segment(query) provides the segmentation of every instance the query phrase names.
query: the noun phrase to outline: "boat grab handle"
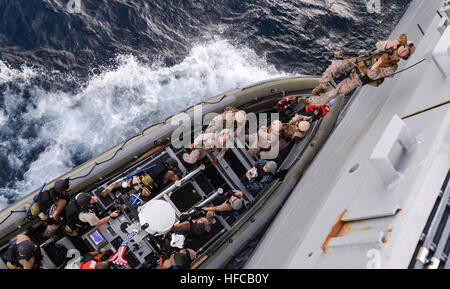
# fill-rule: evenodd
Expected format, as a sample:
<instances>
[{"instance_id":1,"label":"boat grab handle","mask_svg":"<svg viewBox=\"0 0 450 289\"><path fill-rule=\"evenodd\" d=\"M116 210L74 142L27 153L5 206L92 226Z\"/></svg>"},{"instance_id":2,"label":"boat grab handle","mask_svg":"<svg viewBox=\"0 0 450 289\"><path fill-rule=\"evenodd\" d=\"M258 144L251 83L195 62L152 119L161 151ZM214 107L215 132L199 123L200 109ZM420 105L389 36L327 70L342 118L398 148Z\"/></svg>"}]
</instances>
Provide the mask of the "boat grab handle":
<instances>
[{"instance_id":1,"label":"boat grab handle","mask_svg":"<svg viewBox=\"0 0 450 289\"><path fill-rule=\"evenodd\" d=\"M411 131L404 121L397 115L394 115L386 128L371 154L370 159L372 164L387 185L390 184L399 178L402 174L398 171L396 169L389 158L389 153L397 142L405 149L407 153L413 151L417 142L416 138L412 135Z\"/></svg>"},{"instance_id":2,"label":"boat grab handle","mask_svg":"<svg viewBox=\"0 0 450 289\"><path fill-rule=\"evenodd\" d=\"M174 208L177 215L178 216L182 215L181 214L181 213L178 209L172 202L170 199L170 196L173 191L178 188L182 186L181 185L185 183L201 171L205 169L205 165L202 163L199 167L189 173L184 177L180 180L175 181L175 183L170 186L162 192L152 199L153 200L157 200L162 198L168 202Z\"/></svg>"}]
</instances>

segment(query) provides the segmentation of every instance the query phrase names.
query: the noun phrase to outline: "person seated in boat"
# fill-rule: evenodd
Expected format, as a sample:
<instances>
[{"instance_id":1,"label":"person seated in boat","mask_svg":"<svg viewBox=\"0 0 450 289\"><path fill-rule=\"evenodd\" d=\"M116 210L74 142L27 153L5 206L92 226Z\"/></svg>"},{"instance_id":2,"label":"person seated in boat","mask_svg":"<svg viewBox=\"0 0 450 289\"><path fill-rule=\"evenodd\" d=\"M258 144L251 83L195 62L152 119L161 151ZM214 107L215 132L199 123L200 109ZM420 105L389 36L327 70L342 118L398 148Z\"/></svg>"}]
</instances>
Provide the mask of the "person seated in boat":
<instances>
[{"instance_id":1,"label":"person seated in boat","mask_svg":"<svg viewBox=\"0 0 450 289\"><path fill-rule=\"evenodd\" d=\"M86 228L95 226L99 227L108 222L111 218L115 218L119 216L119 211L114 211L109 215L101 219L97 216L93 208L94 204L98 201L97 197L92 196L88 193L80 193L76 195L75 199L68 204L65 211L65 223L66 221L65 232L66 234L72 237L77 236L79 231Z\"/></svg>"},{"instance_id":2,"label":"person seated in boat","mask_svg":"<svg viewBox=\"0 0 450 289\"><path fill-rule=\"evenodd\" d=\"M312 117L313 120L316 121L324 117L331 109L331 108L335 103L335 99L331 99L327 104L323 105L306 105L303 109L299 111L299 115L300 114L304 116ZM308 121L311 119L303 119Z\"/></svg>"},{"instance_id":3,"label":"person seated in boat","mask_svg":"<svg viewBox=\"0 0 450 289\"><path fill-rule=\"evenodd\" d=\"M281 131L279 143L279 151L281 151L285 149L293 142L297 142L301 140L306 134L310 127L310 122L304 120L295 122L296 119L295 116L291 122L283 124L283 127Z\"/></svg>"},{"instance_id":4,"label":"person seated in boat","mask_svg":"<svg viewBox=\"0 0 450 289\"><path fill-rule=\"evenodd\" d=\"M238 211L242 209L244 204L243 197L243 193L239 190L232 190L230 191L218 196L217 200L214 200L214 203L220 203L219 205L212 207L203 207L202 209L207 212L227 212Z\"/></svg>"},{"instance_id":5,"label":"person seated in boat","mask_svg":"<svg viewBox=\"0 0 450 289\"><path fill-rule=\"evenodd\" d=\"M188 164L193 164L202 159L206 156L208 152L212 152L217 151L219 152L213 161L214 164L217 164L224 156L230 146L229 142L233 141L233 136L230 130L224 129L219 133L217 132L203 133L196 137L193 144L191 144L191 153L184 153L182 156L183 161Z\"/></svg>"},{"instance_id":6,"label":"person seated in boat","mask_svg":"<svg viewBox=\"0 0 450 289\"><path fill-rule=\"evenodd\" d=\"M173 253L167 258L163 255L160 256L159 266L156 268L161 269L190 269L191 267L191 263L196 257L196 252L193 250L189 248L183 248Z\"/></svg>"},{"instance_id":7,"label":"person seated in boat","mask_svg":"<svg viewBox=\"0 0 450 289\"><path fill-rule=\"evenodd\" d=\"M270 151L272 145L280 139L280 132L283 126L282 122L278 120L274 120L269 128L265 126L261 126L257 132L250 135L246 135L246 141L248 141L249 145L248 153L255 158L259 158L261 150Z\"/></svg>"},{"instance_id":8,"label":"person seated in boat","mask_svg":"<svg viewBox=\"0 0 450 289\"><path fill-rule=\"evenodd\" d=\"M259 160L255 162L254 167L248 170L246 174L241 178L241 181L245 186L248 192L249 192L253 195L255 195L272 181L273 181L275 173L277 169L277 164L275 161L271 161L263 159L259 159Z\"/></svg>"},{"instance_id":9,"label":"person seated in boat","mask_svg":"<svg viewBox=\"0 0 450 289\"><path fill-rule=\"evenodd\" d=\"M122 180L115 183L111 184L101 192L101 197L106 197L109 192L122 188L126 189L129 188L134 190L140 197L145 202L151 199L158 192L169 182L178 180L179 178L175 173L175 171L178 167L178 162L172 158L168 158L162 163L158 163L147 172L134 176L125 180Z\"/></svg>"},{"instance_id":10,"label":"person seated in boat","mask_svg":"<svg viewBox=\"0 0 450 289\"><path fill-rule=\"evenodd\" d=\"M138 193L140 197L143 201L147 201L151 199L155 194L156 190L157 190L153 180L148 173L144 173L141 175L137 175L125 180L121 181L111 184L101 192L101 197L106 197L109 192L122 188L125 189L129 188L134 190L134 192Z\"/></svg>"},{"instance_id":11,"label":"person seated in boat","mask_svg":"<svg viewBox=\"0 0 450 289\"><path fill-rule=\"evenodd\" d=\"M324 105L336 97L345 95L357 87L367 84L375 86L379 86L383 82L385 77L392 77L398 67L398 62L402 59L406 60L414 53L415 49L414 43L407 40L406 34L402 34L397 40L380 41L376 43L376 52L368 56L363 56L347 58L343 55L336 55L345 59L341 60L333 60L331 64L323 74L319 85L311 91L314 95L318 95L327 89L333 79L340 74L348 74L348 76L338 84L335 88L320 96L307 98L299 97L298 102L307 105Z\"/></svg>"},{"instance_id":12,"label":"person seated in boat","mask_svg":"<svg viewBox=\"0 0 450 289\"><path fill-rule=\"evenodd\" d=\"M312 118L312 116L308 116L301 114L298 113L294 114L293 118L288 122L291 123L297 123L301 121L310 121Z\"/></svg>"},{"instance_id":13,"label":"person seated in boat","mask_svg":"<svg viewBox=\"0 0 450 289\"><path fill-rule=\"evenodd\" d=\"M310 122L305 120L300 120L302 121L291 121L287 127L286 128L287 133L285 137L290 139L291 137L292 141L296 142L300 140L305 137L306 133L310 128ZM284 148L280 143L280 150L284 149ZM295 120L295 119L296 118L292 119ZM290 132L292 131L293 133Z\"/></svg>"},{"instance_id":14,"label":"person seated in boat","mask_svg":"<svg viewBox=\"0 0 450 289\"><path fill-rule=\"evenodd\" d=\"M60 179L55 182L53 187L47 190L42 191L38 196L36 202L32 206L30 210L32 215L39 215L40 219L46 222L47 226L45 230L42 235L43 237L48 238L53 237L60 226L62 222L61 217L65 208L67 204L70 200L70 194L71 188L69 182L69 178L64 179ZM29 209L29 204L25 205L25 209Z\"/></svg>"},{"instance_id":15,"label":"person seated in boat","mask_svg":"<svg viewBox=\"0 0 450 289\"><path fill-rule=\"evenodd\" d=\"M176 172L179 166L177 160L171 157L170 157L163 162L158 162L154 168L150 169L149 174L153 180L157 191L160 191L171 182L174 182L180 179L180 175Z\"/></svg>"},{"instance_id":16,"label":"person seated in boat","mask_svg":"<svg viewBox=\"0 0 450 289\"><path fill-rule=\"evenodd\" d=\"M226 128L230 129L232 126L234 129L234 135L236 136L244 126L241 124L245 124L246 118L246 111L240 110L234 107L230 106L225 108L223 113L218 115L211 120L208 126L204 131L208 133L213 132L218 132Z\"/></svg>"},{"instance_id":17,"label":"person seated in boat","mask_svg":"<svg viewBox=\"0 0 450 289\"><path fill-rule=\"evenodd\" d=\"M206 215L198 218L185 220L174 225L171 230L172 232L177 233L183 234L186 232L191 232L195 236L200 236L211 231L211 227L214 221L215 216L216 216L214 212L207 212Z\"/></svg>"},{"instance_id":18,"label":"person seated in boat","mask_svg":"<svg viewBox=\"0 0 450 289\"><path fill-rule=\"evenodd\" d=\"M7 267L10 269L39 269L42 257L39 246L32 241L27 235L23 234L18 234L14 242L10 246L5 253L5 255L7 262Z\"/></svg>"},{"instance_id":19,"label":"person seated in boat","mask_svg":"<svg viewBox=\"0 0 450 289\"><path fill-rule=\"evenodd\" d=\"M109 266L108 262L102 260L102 254L103 256L106 252L107 251L103 248L99 250L101 251L93 251L86 254L83 257L80 264L80 269L107 269L110 267Z\"/></svg>"}]
</instances>

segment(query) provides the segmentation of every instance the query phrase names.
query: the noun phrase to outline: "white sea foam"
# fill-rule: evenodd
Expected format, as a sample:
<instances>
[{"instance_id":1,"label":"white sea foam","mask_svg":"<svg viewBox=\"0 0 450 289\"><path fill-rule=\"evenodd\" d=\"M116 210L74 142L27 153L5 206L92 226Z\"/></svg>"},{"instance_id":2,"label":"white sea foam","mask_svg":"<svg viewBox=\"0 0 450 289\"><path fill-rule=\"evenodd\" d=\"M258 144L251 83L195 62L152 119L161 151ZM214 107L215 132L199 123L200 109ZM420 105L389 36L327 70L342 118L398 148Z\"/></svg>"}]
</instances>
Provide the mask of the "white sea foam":
<instances>
[{"instance_id":1,"label":"white sea foam","mask_svg":"<svg viewBox=\"0 0 450 289\"><path fill-rule=\"evenodd\" d=\"M182 62L171 67L166 67L160 63L144 64L137 61L134 57L121 55L117 58L118 66L114 69L110 69L93 78L75 94L58 91L46 91L38 87L30 88L32 97L26 101L11 91L7 91L4 110L0 116L0 124L5 122L9 112L26 103L27 111L21 115L25 123L39 123L38 138L30 140L13 140L21 145L21 151L29 151L38 143L50 144L44 150L23 174L23 181L17 181L11 188L1 188L0 190L23 195L40 186L44 181L48 181L70 170L75 165L70 155L86 160L118 143L127 137L160 120L202 100L234 88L244 86L262 80L287 75L278 71L250 48L233 46L224 40L217 40L212 42L199 44L193 47L190 54ZM24 81L36 76L36 72L27 68L13 71L0 63L0 83L10 81ZM10 156L10 164L19 171L24 165L20 163L21 155ZM5 204L0 197L0 206Z\"/></svg>"},{"instance_id":2,"label":"white sea foam","mask_svg":"<svg viewBox=\"0 0 450 289\"><path fill-rule=\"evenodd\" d=\"M3 112L3 111L0 110L0 129L6 121L6 117Z\"/></svg>"},{"instance_id":3,"label":"white sea foam","mask_svg":"<svg viewBox=\"0 0 450 289\"><path fill-rule=\"evenodd\" d=\"M22 82L27 82L38 74L37 71L29 67L24 65L19 69L14 69L10 67L0 60L0 85L9 82L19 81Z\"/></svg>"}]
</instances>

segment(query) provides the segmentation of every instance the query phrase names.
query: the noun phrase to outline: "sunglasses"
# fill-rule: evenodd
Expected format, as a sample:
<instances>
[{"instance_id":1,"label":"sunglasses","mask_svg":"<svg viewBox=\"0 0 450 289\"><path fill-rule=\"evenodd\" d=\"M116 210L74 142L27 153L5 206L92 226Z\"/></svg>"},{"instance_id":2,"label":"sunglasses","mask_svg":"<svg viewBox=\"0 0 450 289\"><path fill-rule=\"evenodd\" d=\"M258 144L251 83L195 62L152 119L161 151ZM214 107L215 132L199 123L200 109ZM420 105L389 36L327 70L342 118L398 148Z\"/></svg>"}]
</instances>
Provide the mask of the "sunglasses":
<instances>
[{"instance_id":1,"label":"sunglasses","mask_svg":"<svg viewBox=\"0 0 450 289\"><path fill-rule=\"evenodd\" d=\"M410 52L411 50L414 45L411 43L410 44L406 44L401 47L406 48L408 48Z\"/></svg>"}]
</instances>

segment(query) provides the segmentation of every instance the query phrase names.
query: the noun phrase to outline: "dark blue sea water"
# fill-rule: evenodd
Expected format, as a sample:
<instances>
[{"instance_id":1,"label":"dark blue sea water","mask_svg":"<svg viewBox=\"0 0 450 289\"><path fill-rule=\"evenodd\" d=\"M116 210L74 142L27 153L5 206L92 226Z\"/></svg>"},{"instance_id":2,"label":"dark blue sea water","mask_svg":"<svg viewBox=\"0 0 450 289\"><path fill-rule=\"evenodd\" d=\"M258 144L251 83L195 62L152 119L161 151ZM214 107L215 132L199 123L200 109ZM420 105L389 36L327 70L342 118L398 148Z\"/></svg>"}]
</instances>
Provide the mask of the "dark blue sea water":
<instances>
[{"instance_id":1,"label":"dark blue sea water","mask_svg":"<svg viewBox=\"0 0 450 289\"><path fill-rule=\"evenodd\" d=\"M0 0L0 209L48 181L60 175L146 127L201 100L233 88L280 76L303 74L320 74L332 60L324 53L339 49L354 50L371 48L376 41L388 37L410 2L406 0L279 0L275 1L261 0L174 0L164 1L122 0ZM374 11L372 4L378 2L381 6L380 11Z\"/></svg>"}]
</instances>

